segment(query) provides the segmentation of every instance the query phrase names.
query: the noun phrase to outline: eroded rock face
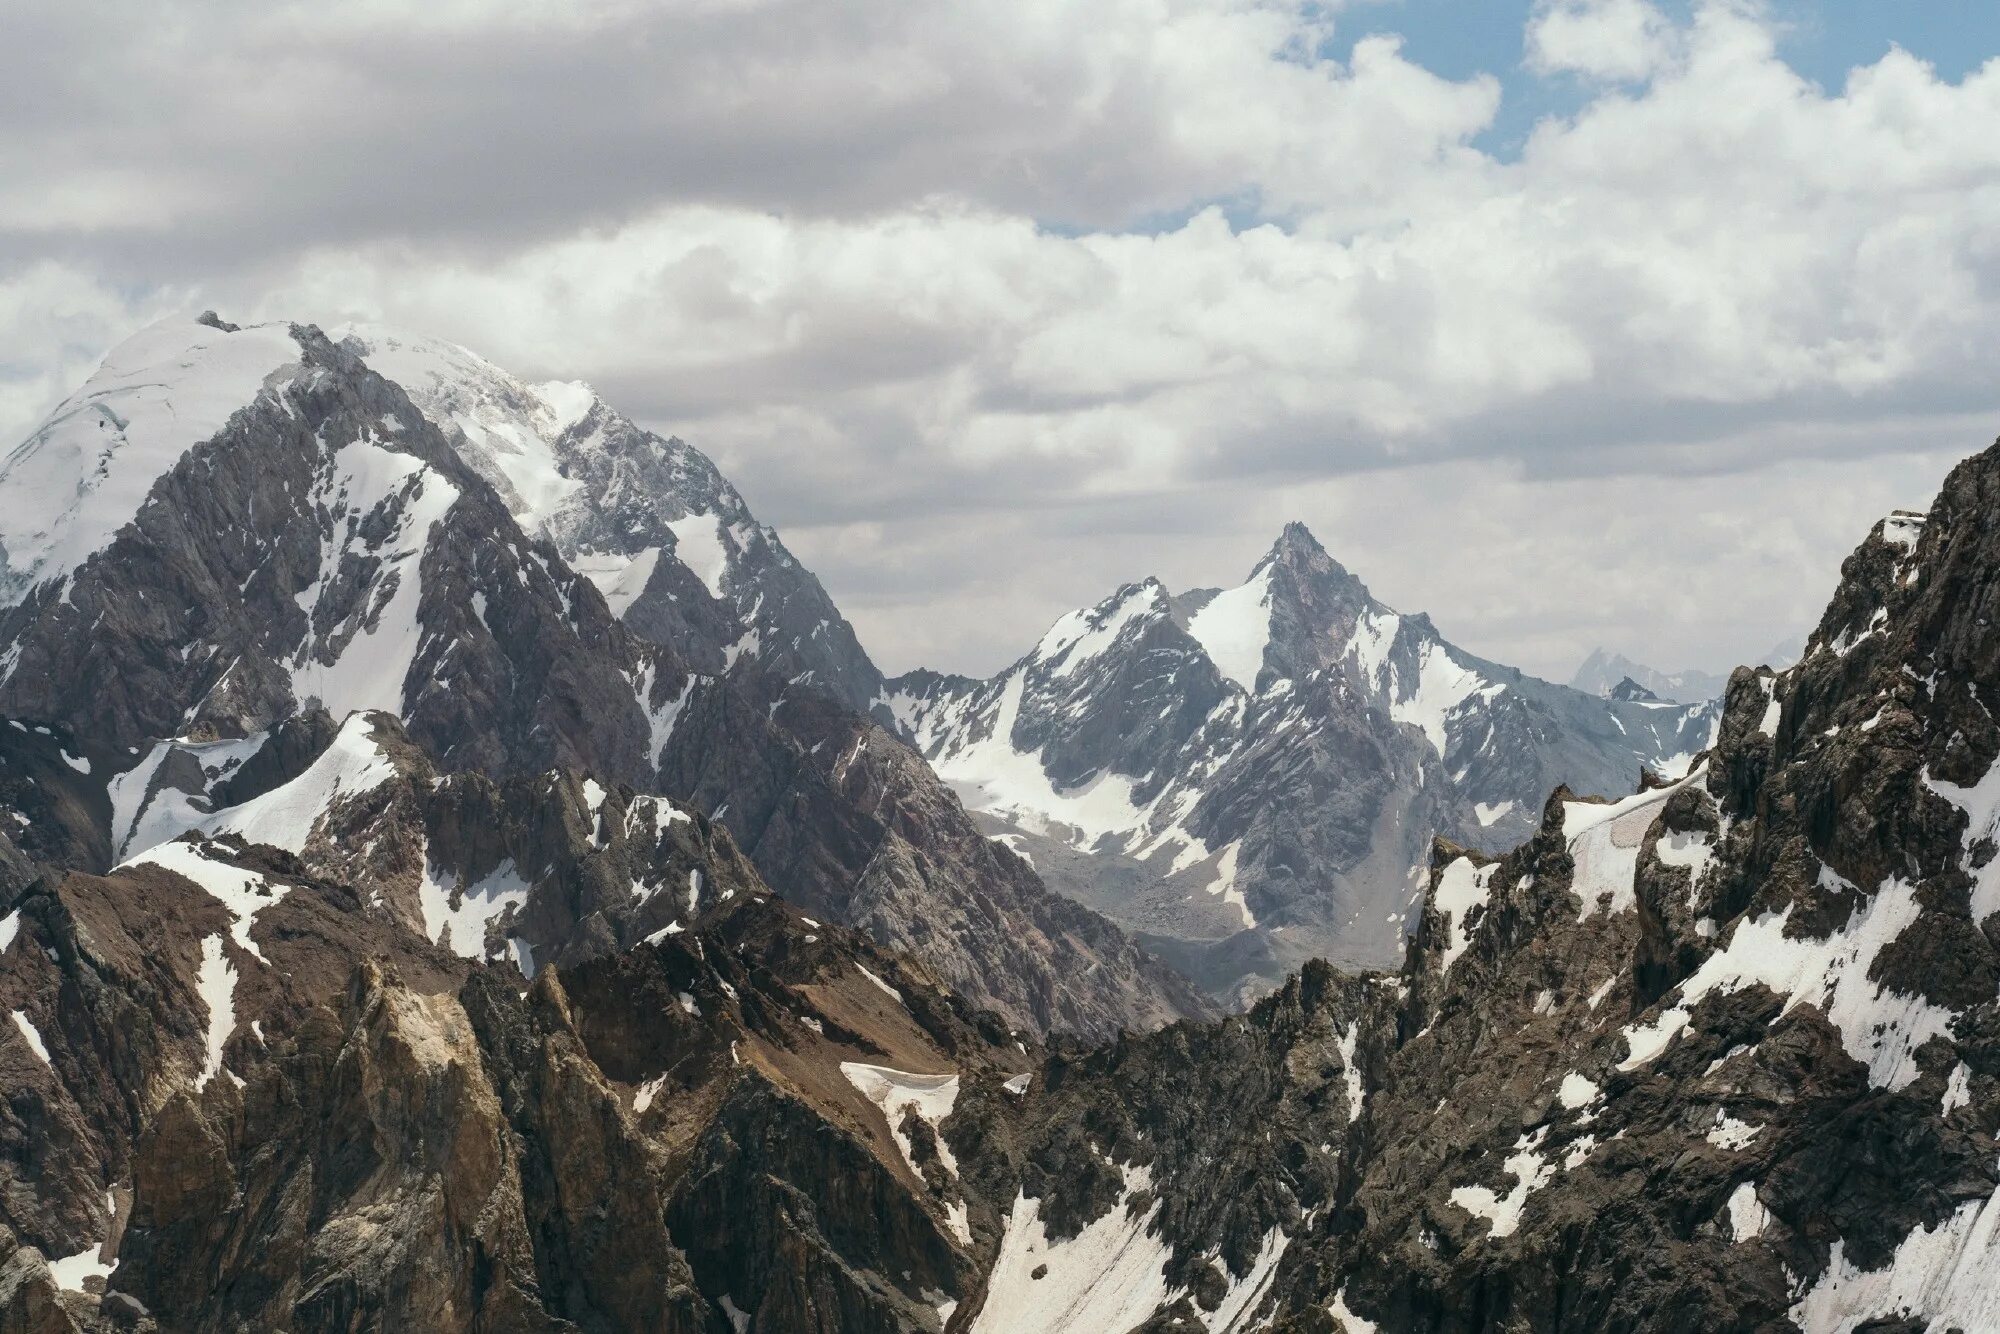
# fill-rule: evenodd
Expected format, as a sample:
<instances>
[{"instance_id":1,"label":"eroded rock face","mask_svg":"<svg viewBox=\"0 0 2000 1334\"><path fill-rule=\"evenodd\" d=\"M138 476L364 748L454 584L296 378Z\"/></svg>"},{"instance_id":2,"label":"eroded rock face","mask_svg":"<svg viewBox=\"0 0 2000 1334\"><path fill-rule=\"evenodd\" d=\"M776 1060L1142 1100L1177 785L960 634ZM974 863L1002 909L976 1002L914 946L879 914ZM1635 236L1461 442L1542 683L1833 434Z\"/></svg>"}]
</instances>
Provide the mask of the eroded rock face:
<instances>
[{"instance_id":1,"label":"eroded rock face","mask_svg":"<svg viewBox=\"0 0 2000 1334\"><path fill-rule=\"evenodd\" d=\"M9 1318L170 1329L730 1329L744 1312L762 1329L934 1329L973 1290L998 1229L999 1206L964 1187L940 1133L961 1079L997 1087L1033 1060L1007 1024L946 994L917 960L880 955L860 935L780 906L721 824L672 802L563 771L511 778L441 773L392 714L287 723L254 743L173 742L138 784L96 790L124 812L129 857L108 875L64 874L22 860L0 947L0 1059L14 1091L0 1126L0 1216L26 1243L8 1271ZM196 830L158 843L159 817L178 810ZM73 1257L46 1279L36 1255ZM916 762L886 737L889 764Z\"/></svg>"},{"instance_id":2,"label":"eroded rock face","mask_svg":"<svg viewBox=\"0 0 2000 1334\"><path fill-rule=\"evenodd\" d=\"M34 1248L20 1245L11 1230L0 1224L0 1330L8 1334L76 1334L79 1328L75 1316L69 1311L56 1280L44 1257Z\"/></svg>"},{"instance_id":3,"label":"eroded rock face","mask_svg":"<svg viewBox=\"0 0 2000 1334\"><path fill-rule=\"evenodd\" d=\"M993 1016L972 1013L911 964L876 953L863 936L799 916L756 882L700 905L653 941L540 970L530 986L510 962L472 962L425 940L359 892L320 879L295 855L220 839L174 843L156 860L35 890L0 965L0 1005L21 1015L0 1036L12 1096L0 1146L0 1208L9 1232L0 1310L22 1330L104 1324L143 1309L156 1328L729 1330L731 1309L753 1311L761 1329L941 1329L938 1309L972 1292L995 1230L995 1206L963 1187L938 1137L961 1079L998 1087L1033 1059ZM57 1286L39 1256L96 1256L111 1275ZM901 1081L927 1091L921 1115L893 1097Z\"/></svg>"},{"instance_id":4,"label":"eroded rock face","mask_svg":"<svg viewBox=\"0 0 2000 1334\"><path fill-rule=\"evenodd\" d=\"M1017 1026L1043 1032L1059 1029L1099 1036L1212 1012L1202 995L1100 916L1050 893L1027 863L982 834L957 799L906 744L834 702L758 673L737 675L735 693L697 693L663 758L662 784L727 826L774 889L807 910L864 929L882 945L918 957L945 983L977 1005L998 1010Z\"/></svg>"}]
</instances>

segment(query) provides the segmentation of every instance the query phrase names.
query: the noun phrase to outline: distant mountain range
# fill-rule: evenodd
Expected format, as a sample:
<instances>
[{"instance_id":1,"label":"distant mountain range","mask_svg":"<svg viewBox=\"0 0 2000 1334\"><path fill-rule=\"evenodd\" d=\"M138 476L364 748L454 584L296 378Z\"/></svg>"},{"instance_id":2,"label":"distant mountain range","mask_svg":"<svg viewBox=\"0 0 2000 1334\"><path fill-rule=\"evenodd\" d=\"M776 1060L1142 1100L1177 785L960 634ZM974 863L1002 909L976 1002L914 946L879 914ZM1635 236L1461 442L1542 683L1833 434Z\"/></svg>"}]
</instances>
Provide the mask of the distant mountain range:
<instances>
[{"instance_id":1,"label":"distant mountain range","mask_svg":"<svg viewBox=\"0 0 2000 1334\"><path fill-rule=\"evenodd\" d=\"M1717 674L1694 669L1665 673L1600 646L1585 659L1569 682L1572 688L1591 694L1608 697L1621 681L1629 679L1663 701L1697 703L1720 698L1729 678L1727 673ZM1796 663L1803 649L1803 641L1789 640L1775 646L1759 658L1757 663L1781 671Z\"/></svg>"}]
</instances>

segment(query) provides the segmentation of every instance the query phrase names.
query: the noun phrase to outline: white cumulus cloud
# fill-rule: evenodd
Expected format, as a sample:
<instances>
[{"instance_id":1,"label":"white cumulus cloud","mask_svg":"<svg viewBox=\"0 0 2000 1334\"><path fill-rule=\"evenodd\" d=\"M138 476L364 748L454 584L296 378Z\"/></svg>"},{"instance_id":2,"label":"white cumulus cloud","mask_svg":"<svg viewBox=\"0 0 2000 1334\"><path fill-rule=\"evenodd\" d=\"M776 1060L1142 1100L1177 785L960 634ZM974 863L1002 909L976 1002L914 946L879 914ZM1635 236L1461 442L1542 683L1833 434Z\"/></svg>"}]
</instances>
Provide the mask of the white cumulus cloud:
<instances>
[{"instance_id":1,"label":"white cumulus cloud","mask_svg":"<svg viewBox=\"0 0 2000 1334\"><path fill-rule=\"evenodd\" d=\"M1823 88L1789 68L1760 9L1708 0L1678 23L1644 0L1550 0L1529 15L1524 69L1443 78L1379 35L1338 54L1339 9L1253 0L1108 0L1100 6L735 0L692 7L446 7L400 28L385 7L244 7L229 25L186 16L156 45L54 18L48 40L100 41L99 72L128 84L85 92L43 63L19 76L72 106L35 149L1 149L0 234L43 261L0 278L0 300L72 302L80 324L17 324L0 402L16 436L78 375L77 343L106 340L168 299L217 303L230 315L389 319L453 337L526 374L587 377L632 413L708 448L823 576L886 665L992 669L1066 606L1149 571L1186 584L1232 581L1289 518L1304 518L1357 573L1478 650L1557 675L1599 640L1672 666L1725 664L1801 629L1874 511L1924 500L1948 460L1994 434L1987 352L1999 334L2000 63L1951 82L1900 49ZM1511 79L1575 81L1580 99L1503 156L1486 145ZM137 125L138 102L170 111Z\"/></svg>"}]
</instances>

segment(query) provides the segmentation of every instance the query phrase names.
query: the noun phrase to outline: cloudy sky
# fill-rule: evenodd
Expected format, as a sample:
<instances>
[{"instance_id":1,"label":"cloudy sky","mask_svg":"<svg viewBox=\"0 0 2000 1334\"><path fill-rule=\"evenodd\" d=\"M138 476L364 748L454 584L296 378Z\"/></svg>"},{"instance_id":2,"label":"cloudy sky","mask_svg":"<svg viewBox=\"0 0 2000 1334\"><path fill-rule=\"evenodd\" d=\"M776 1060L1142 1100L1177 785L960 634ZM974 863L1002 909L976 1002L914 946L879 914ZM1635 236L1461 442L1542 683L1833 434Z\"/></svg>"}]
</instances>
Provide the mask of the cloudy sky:
<instances>
[{"instance_id":1,"label":"cloudy sky","mask_svg":"<svg viewBox=\"0 0 2000 1334\"><path fill-rule=\"evenodd\" d=\"M1598 642L1666 667L1726 667L1808 627L1849 548L1887 508L1924 504L1950 464L2000 431L2000 15L1986 2L1668 0L1087 0L579 0L52 5L0 0L0 435L16 440L126 332L168 311L214 305L230 318L383 319L457 339L527 377L586 378L629 413L707 449L828 585L883 666L994 670L1065 609L1150 572L1178 587L1239 581L1288 518L1301 518L1390 604L1428 612L1463 646L1561 679Z\"/></svg>"}]
</instances>

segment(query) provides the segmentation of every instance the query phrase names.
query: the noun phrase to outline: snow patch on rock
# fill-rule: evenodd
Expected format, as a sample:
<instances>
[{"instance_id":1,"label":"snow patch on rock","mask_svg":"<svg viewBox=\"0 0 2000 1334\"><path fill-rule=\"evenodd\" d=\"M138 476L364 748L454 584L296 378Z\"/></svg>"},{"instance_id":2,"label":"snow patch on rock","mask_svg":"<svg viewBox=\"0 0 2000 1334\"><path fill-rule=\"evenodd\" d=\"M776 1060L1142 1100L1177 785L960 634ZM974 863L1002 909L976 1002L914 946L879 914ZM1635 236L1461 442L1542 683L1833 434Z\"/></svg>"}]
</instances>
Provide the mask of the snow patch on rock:
<instances>
[{"instance_id":1,"label":"snow patch on rock","mask_svg":"<svg viewBox=\"0 0 2000 1334\"><path fill-rule=\"evenodd\" d=\"M237 976L234 964L227 956L221 935L208 935L201 941L201 960L197 974L196 989L207 1010L204 1065L196 1081L196 1089L203 1088L222 1067L223 1050L236 1025L234 994Z\"/></svg>"},{"instance_id":2,"label":"snow patch on rock","mask_svg":"<svg viewBox=\"0 0 2000 1334\"><path fill-rule=\"evenodd\" d=\"M1246 583L1215 595L1205 606L1188 620L1187 633L1199 642L1218 671L1250 694L1255 694L1271 635L1271 579L1274 567L1269 562Z\"/></svg>"},{"instance_id":3,"label":"snow patch on rock","mask_svg":"<svg viewBox=\"0 0 2000 1334\"><path fill-rule=\"evenodd\" d=\"M698 512L665 524L675 537L674 556L695 574L714 597L721 600L724 596L723 577L728 570L730 551L724 540L725 526L720 516Z\"/></svg>"},{"instance_id":4,"label":"snow patch on rock","mask_svg":"<svg viewBox=\"0 0 2000 1334\"><path fill-rule=\"evenodd\" d=\"M434 866L428 863L418 891L426 936L435 943L446 945L459 956L476 960L488 957L487 937L489 923L524 907L531 886L510 857L475 883L462 887L447 887Z\"/></svg>"},{"instance_id":5,"label":"snow patch on rock","mask_svg":"<svg viewBox=\"0 0 2000 1334\"><path fill-rule=\"evenodd\" d=\"M1452 861L1440 872L1433 898L1434 908L1448 918L1449 925L1440 970L1447 973L1471 941L1467 920L1473 909L1484 905L1489 896L1492 878L1498 864L1477 866L1468 858L1461 857Z\"/></svg>"},{"instance_id":6,"label":"snow patch on rock","mask_svg":"<svg viewBox=\"0 0 2000 1334\"><path fill-rule=\"evenodd\" d=\"M1018 1194L1005 1225L1001 1247L988 1280L986 1300L969 1334L1090 1334L1129 1329L1149 1318L1169 1294L1163 1270L1171 1254L1165 1239L1153 1234L1160 1203L1134 1218L1124 1205L1133 1193L1151 1189L1151 1173L1143 1167L1123 1167L1125 1189L1120 1201L1070 1239L1051 1241L1039 1212L1040 1201Z\"/></svg>"},{"instance_id":7,"label":"snow patch on rock","mask_svg":"<svg viewBox=\"0 0 2000 1334\"><path fill-rule=\"evenodd\" d=\"M2000 1195L1966 1203L1933 1229L1916 1228L1901 1243L1887 1266L1864 1272L1846 1257L1844 1241L1835 1239L1826 1269L1791 1309L1791 1318L1808 1334L1850 1330L1872 1319L1895 1317L1936 1329L1988 1330L2000 1328L2000 1230Z\"/></svg>"},{"instance_id":8,"label":"snow patch on rock","mask_svg":"<svg viewBox=\"0 0 2000 1334\"><path fill-rule=\"evenodd\" d=\"M959 1089L959 1076L911 1073L859 1062L841 1062L841 1071L861 1094L881 1110L898 1147L912 1171L921 1177L909 1140L900 1127L906 1109L912 1108L935 1130L951 1114ZM954 1176L958 1173L956 1162L941 1133L935 1137L939 1159Z\"/></svg>"},{"instance_id":9,"label":"snow patch on rock","mask_svg":"<svg viewBox=\"0 0 2000 1334\"><path fill-rule=\"evenodd\" d=\"M421 566L430 531L460 497L457 488L415 456L386 448L374 438L363 438L335 452L323 469L310 502L331 529L321 535L319 575L295 600L313 624L290 664L293 695L301 701L316 699L337 718L367 708L402 714L405 682L424 637L418 615L421 598ZM373 566L366 595L349 609L346 600L321 606L347 571ZM335 621L334 606L348 609Z\"/></svg>"},{"instance_id":10,"label":"snow patch on rock","mask_svg":"<svg viewBox=\"0 0 2000 1334\"><path fill-rule=\"evenodd\" d=\"M397 768L376 741L371 716L357 713L347 718L326 750L298 777L258 797L205 818L198 826L211 834L234 833L248 841L279 847L296 854L302 853L311 836L337 803L371 791L396 776Z\"/></svg>"},{"instance_id":11,"label":"snow patch on rock","mask_svg":"<svg viewBox=\"0 0 2000 1334\"><path fill-rule=\"evenodd\" d=\"M186 878L222 904L232 918L231 937L239 947L263 963L269 963L250 934L259 913L277 904L290 890L290 886L274 884L259 872L246 870L216 856L208 843L181 839L152 847L121 864L128 867L153 865Z\"/></svg>"},{"instance_id":12,"label":"snow patch on rock","mask_svg":"<svg viewBox=\"0 0 2000 1334\"><path fill-rule=\"evenodd\" d=\"M1518 1228L1528 1197L1553 1177L1554 1167L1543 1159L1538 1147L1546 1131L1542 1130L1517 1141L1514 1152L1505 1160L1504 1169L1515 1178L1515 1185L1503 1196L1484 1186L1466 1186L1453 1189L1450 1201L1473 1216L1486 1219L1490 1225L1489 1238L1510 1236Z\"/></svg>"},{"instance_id":13,"label":"snow patch on rock","mask_svg":"<svg viewBox=\"0 0 2000 1334\"><path fill-rule=\"evenodd\" d=\"M47 1048L37 1028L22 1010L15 1009L11 1011L13 1021L24 1040L45 1065L52 1065Z\"/></svg>"}]
</instances>

